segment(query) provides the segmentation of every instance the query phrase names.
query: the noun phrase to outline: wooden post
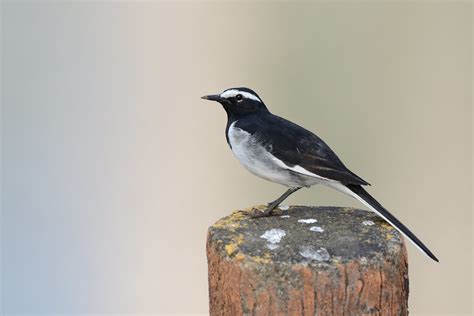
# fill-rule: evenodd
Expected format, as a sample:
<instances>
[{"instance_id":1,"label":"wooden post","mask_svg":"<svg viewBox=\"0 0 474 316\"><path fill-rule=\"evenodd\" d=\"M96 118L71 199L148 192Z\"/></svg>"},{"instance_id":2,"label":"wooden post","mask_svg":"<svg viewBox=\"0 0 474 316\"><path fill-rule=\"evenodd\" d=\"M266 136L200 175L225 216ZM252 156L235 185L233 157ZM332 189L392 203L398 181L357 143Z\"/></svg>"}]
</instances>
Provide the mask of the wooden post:
<instances>
[{"instance_id":1,"label":"wooden post","mask_svg":"<svg viewBox=\"0 0 474 316\"><path fill-rule=\"evenodd\" d=\"M408 272L407 255L403 239L395 229L371 212L349 208L327 207L294 207L284 211L278 210L279 214L274 217L251 219L241 210L221 219L209 228L207 246L210 310L210 315L400 315L408 315Z\"/></svg>"}]
</instances>

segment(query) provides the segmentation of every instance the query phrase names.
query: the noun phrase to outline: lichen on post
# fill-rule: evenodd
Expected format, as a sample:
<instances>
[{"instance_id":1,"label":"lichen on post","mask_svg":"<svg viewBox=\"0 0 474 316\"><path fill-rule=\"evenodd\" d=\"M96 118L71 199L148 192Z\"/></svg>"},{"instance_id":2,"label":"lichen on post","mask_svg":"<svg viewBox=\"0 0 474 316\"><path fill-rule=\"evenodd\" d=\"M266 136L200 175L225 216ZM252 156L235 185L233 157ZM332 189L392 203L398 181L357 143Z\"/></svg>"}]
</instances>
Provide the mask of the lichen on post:
<instances>
[{"instance_id":1,"label":"lichen on post","mask_svg":"<svg viewBox=\"0 0 474 316\"><path fill-rule=\"evenodd\" d=\"M241 210L221 219L208 229L207 249L210 305L210 315L408 315L408 274L407 255L403 239L395 229L371 212L349 208L327 207L305 207L296 206L280 211L276 216L252 219Z\"/></svg>"}]
</instances>

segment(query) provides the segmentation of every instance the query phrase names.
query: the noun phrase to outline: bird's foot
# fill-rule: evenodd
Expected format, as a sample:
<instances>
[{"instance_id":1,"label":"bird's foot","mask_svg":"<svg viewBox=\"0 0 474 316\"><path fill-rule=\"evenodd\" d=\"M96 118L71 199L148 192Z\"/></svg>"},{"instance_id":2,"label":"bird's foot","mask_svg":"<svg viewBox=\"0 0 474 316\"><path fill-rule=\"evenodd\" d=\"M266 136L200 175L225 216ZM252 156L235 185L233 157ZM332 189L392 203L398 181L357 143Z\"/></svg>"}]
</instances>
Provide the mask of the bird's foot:
<instances>
[{"instance_id":1,"label":"bird's foot","mask_svg":"<svg viewBox=\"0 0 474 316\"><path fill-rule=\"evenodd\" d=\"M266 210L262 212L262 211L255 209L254 208L254 212L248 215L252 218L257 218L268 217L272 216L272 213L274 212Z\"/></svg>"},{"instance_id":2,"label":"bird's foot","mask_svg":"<svg viewBox=\"0 0 474 316\"><path fill-rule=\"evenodd\" d=\"M272 205L272 203L269 203L266 208L262 210L262 208L253 208L249 211L244 211L244 214L247 215L252 218L256 218L269 217L277 214L274 213L275 206Z\"/></svg>"}]
</instances>

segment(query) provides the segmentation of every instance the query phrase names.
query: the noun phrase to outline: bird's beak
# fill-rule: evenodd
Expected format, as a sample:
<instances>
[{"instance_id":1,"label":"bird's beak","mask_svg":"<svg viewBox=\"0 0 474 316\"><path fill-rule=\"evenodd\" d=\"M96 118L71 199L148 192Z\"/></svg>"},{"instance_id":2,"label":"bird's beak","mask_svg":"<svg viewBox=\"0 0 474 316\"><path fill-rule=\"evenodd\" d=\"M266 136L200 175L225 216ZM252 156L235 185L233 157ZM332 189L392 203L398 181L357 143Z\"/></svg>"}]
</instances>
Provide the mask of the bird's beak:
<instances>
[{"instance_id":1,"label":"bird's beak","mask_svg":"<svg viewBox=\"0 0 474 316\"><path fill-rule=\"evenodd\" d=\"M219 102L223 99L218 95L205 95L207 96L202 96L201 99L209 100L213 101L217 101Z\"/></svg>"}]
</instances>

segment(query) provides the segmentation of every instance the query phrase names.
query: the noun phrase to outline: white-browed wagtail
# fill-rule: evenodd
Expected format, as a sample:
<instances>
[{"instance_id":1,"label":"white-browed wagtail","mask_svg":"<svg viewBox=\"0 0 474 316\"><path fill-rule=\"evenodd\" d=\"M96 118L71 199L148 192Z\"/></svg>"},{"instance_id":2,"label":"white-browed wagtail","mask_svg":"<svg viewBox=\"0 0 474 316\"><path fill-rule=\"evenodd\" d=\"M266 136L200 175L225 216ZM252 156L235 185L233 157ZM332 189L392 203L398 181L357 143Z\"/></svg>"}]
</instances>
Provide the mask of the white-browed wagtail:
<instances>
[{"instance_id":1,"label":"white-browed wagtail","mask_svg":"<svg viewBox=\"0 0 474 316\"><path fill-rule=\"evenodd\" d=\"M226 128L226 135L227 141L235 156L244 167L254 174L264 179L284 185L289 188L282 196L270 203L264 212L253 213L253 217L270 216L275 208L289 196L303 187L309 187L316 184L323 184L355 198L389 223L405 236L424 253L432 259L439 262L434 255L410 230L389 212L362 187L370 184L347 168L325 142L311 132L294 123L270 113L260 97L253 90L246 88L230 88L219 94L203 96L203 99L219 102L224 108L228 117Z\"/></svg>"}]
</instances>

